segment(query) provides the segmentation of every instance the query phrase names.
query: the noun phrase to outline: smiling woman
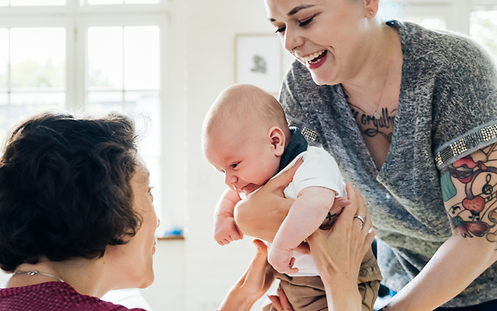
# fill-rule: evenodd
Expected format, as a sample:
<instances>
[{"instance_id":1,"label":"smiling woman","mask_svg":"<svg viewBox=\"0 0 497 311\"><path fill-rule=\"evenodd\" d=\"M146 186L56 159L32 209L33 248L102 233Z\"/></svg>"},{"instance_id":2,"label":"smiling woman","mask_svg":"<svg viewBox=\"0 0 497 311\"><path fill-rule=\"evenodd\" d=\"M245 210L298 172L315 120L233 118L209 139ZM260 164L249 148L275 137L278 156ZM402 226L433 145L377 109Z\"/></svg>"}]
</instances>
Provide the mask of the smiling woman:
<instances>
[{"instance_id":1,"label":"smiling woman","mask_svg":"<svg viewBox=\"0 0 497 311\"><path fill-rule=\"evenodd\" d=\"M316 134L318 140L337 161L346 181L351 181L366 199L378 237L379 261L385 284L398 293L386 308L390 310L433 310L439 307L464 307L468 310L477 310L484 305L489 310L497 309L497 287L494 282L497 272L495 245L495 196L497 123L497 70L488 53L465 36L441 31L431 31L413 23L382 20L378 15L380 0L265 0L268 18L280 37L283 45L296 59L286 77L280 93L280 100L292 125L306 127ZM247 202L247 209L260 209L259 218L270 217L275 205L272 198L276 188L256 192ZM458 171L471 172L472 180L460 180Z\"/></svg>"}]
</instances>

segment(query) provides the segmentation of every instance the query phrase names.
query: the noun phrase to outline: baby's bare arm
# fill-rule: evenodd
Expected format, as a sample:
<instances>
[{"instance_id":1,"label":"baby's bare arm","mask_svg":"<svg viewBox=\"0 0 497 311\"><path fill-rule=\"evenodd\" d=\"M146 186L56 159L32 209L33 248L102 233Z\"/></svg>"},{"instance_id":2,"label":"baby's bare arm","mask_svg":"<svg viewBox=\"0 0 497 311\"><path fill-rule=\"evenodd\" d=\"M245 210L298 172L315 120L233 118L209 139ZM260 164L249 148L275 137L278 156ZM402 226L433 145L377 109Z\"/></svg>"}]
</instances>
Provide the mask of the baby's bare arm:
<instances>
[{"instance_id":1,"label":"baby's bare arm","mask_svg":"<svg viewBox=\"0 0 497 311\"><path fill-rule=\"evenodd\" d=\"M273 248L288 250L294 249L298 246L322 224L335 200L336 192L330 189L321 187L309 187L302 190L293 204L287 216L276 234L273 243Z\"/></svg>"},{"instance_id":2,"label":"baby's bare arm","mask_svg":"<svg viewBox=\"0 0 497 311\"><path fill-rule=\"evenodd\" d=\"M235 206L240 200L239 195L234 191L229 188L223 193L217 204L216 209L214 216L214 236L216 241L221 245L226 245L233 241L238 240L243 238L243 235L238 228L235 222L234 217L234 210Z\"/></svg>"},{"instance_id":3,"label":"baby's bare arm","mask_svg":"<svg viewBox=\"0 0 497 311\"><path fill-rule=\"evenodd\" d=\"M222 195L219 200L216 206L215 214L215 217L224 217L228 216L233 217L234 211L234 209L237 203L241 200L239 196L236 192L229 188L227 188Z\"/></svg>"}]
</instances>

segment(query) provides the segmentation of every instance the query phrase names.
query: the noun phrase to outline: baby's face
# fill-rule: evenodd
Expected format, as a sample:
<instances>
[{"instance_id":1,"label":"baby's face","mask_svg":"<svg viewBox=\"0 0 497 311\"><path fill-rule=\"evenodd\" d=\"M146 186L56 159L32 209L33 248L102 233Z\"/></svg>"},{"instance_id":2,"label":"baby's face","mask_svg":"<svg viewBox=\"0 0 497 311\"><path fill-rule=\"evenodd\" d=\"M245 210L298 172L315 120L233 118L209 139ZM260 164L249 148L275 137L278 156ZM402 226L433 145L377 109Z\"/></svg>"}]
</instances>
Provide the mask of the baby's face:
<instances>
[{"instance_id":1,"label":"baby's face","mask_svg":"<svg viewBox=\"0 0 497 311\"><path fill-rule=\"evenodd\" d=\"M242 130L229 130L226 128L215 131L206 137L204 144L204 152L207 159L217 170L225 174L225 183L233 190L239 193L250 193L266 183L277 172L279 165L281 153L272 143L271 137L265 133L263 129L250 129L250 126L247 133L247 127Z\"/></svg>"}]
</instances>

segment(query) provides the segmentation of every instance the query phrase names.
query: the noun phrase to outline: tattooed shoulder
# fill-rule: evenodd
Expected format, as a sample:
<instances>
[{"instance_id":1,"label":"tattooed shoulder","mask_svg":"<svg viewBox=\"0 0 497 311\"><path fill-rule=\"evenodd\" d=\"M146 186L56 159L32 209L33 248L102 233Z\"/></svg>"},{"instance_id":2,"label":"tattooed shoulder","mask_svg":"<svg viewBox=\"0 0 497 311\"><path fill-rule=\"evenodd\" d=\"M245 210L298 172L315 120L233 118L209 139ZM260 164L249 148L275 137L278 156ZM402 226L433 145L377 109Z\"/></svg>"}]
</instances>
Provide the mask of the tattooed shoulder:
<instances>
[{"instance_id":1,"label":"tattooed shoulder","mask_svg":"<svg viewBox=\"0 0 497 311\"><path fill-rule=\"evenodd\" d=\"M485 238L490 242L497 242L497 200L496 196L497 172L497 143L494 143L458 160L451 164L441 172L441 181L442 193L446 208L453 230L458 230L461 235L466 238L472 238L474 237Z\"/></svg>"}]
</instances>

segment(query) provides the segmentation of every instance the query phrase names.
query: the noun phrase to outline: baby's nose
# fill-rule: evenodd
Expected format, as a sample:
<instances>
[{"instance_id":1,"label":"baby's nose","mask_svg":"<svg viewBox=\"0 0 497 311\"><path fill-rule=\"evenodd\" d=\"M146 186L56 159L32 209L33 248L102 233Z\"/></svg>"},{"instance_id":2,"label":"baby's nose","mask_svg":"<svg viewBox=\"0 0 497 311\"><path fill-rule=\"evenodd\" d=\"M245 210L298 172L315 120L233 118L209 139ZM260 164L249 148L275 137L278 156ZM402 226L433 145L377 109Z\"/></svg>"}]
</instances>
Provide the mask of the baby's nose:
<instances>
[{"instance_id":1,"label":"baby's nose","mask_svg":"<svg viewBox=\"0 0 497 311\"><path fill-rule=\"evenodd\" d=\"M231 186L235 184L238 180L238 179L235 174L230 173L226 173L225 176L225 184L229 186Z\"/></svg>"}]
</instances>

